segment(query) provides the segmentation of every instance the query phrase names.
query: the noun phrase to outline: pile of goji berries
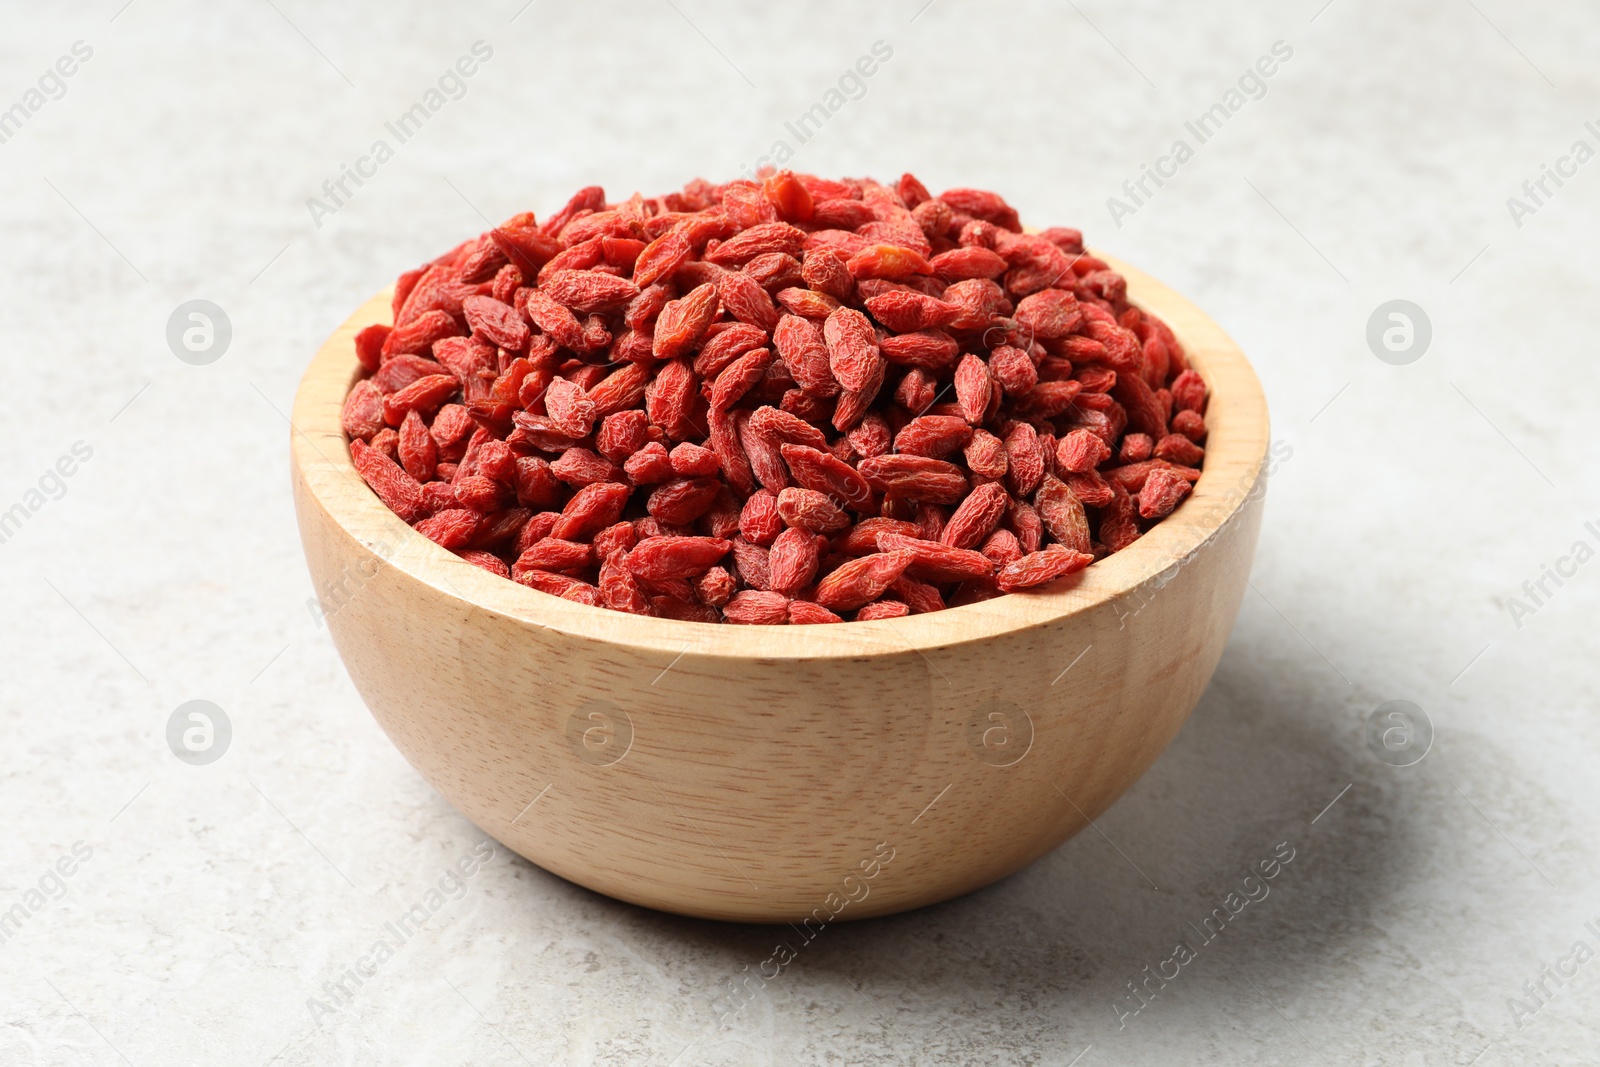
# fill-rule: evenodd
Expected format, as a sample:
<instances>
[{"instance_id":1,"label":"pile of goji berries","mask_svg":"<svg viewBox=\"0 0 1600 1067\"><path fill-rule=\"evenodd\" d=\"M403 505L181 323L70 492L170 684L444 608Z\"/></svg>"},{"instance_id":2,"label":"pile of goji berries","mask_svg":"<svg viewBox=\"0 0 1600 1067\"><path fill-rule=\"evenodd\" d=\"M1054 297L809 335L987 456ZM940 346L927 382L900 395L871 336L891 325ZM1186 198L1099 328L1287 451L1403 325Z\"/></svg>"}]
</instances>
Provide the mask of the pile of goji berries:
<instances>
[{"instance_id":1,"label":"pile of goji berries","mask_svg":"<svg viewBox=\"0 0 1600 1067\"><path fill-rule=\"evenodd\" d=\"M354 466L383 502L421 533L475 565L544 592L612 610L684 620L769 624L881 619L942 609L1048 583L1129 545L1187 495L1204 457L1206 387L1166 324L1128 303L1124 279L1086 251L1076 229L1023 234L1016 212L996 193L954 188L935 198L909 173L891 187L867 179L834 181L782 171L758 181L692 182L681 192L608 204L600 187L585 188L543 223L523 213L397 280L391 326L370 325L355 340L364 375L342 408Z\"/></svg>"}]
</instances>

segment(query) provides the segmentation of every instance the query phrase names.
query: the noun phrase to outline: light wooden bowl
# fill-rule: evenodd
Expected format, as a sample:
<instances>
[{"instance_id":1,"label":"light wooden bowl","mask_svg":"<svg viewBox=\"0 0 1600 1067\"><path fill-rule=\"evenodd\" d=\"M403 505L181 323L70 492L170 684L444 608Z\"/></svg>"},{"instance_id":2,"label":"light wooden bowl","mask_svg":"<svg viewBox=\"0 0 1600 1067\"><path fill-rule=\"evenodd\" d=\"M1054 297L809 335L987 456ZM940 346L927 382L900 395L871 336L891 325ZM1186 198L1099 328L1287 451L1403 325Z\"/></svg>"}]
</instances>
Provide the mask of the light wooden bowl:
<instances>
[{"instance_id":1,"label":"light wooden bowl","mask_svg":"<svg viewBox=\"0 0 1600 1067\"><path fill-rule=\"evenodd\" d=\"M1106 257L1127 279L1130 298L1168 321L1211 388L1205 472L1181 507L1133 545L1052 588L905 619L804 627L740 627L643 618L575 604L490 575L434 545L387 510L354 473L340 426L341 402L356 375L353 334L389 317L388 295L372 299L336 331L310 364L294 402L292 476L304 549L333 636L355 685L388 735L423 777L480 828L541 867L601 893L667 911L726 920L820 924L889 913L941 901L991 883L1054 849L1107 809L1153 762L1178 731L1213 673L1241 600L1259 527L1269 420L1259 383L1238 347L1194 305L1148 276Z\"/></svg>"}]
</instances>

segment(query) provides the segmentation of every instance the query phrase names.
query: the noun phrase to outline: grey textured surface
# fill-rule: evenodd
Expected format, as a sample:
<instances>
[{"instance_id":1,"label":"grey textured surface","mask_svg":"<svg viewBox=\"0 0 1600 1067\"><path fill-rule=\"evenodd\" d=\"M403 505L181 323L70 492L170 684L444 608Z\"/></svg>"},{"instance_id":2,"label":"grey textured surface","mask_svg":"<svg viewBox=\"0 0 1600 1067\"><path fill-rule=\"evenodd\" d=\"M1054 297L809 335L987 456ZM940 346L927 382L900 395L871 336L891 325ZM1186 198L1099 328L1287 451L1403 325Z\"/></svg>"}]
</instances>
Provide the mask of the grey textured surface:
<instances>
[{"instance_id":1,"label":"grey textured surface","mask_svg":"<svg viewBox=\"0 0 1600 1067\"><path fill-rule=\"evenodd\" d=\"M1600 548L1594 348L1598 163L1589 162L1517 225L1505 201L1582 139L1600 148L1600 86L1590 53L1600 17L1581 5L1467 2L1022 6L915 0L882 5L530 4L320 6L296 0L208 5L116 0L6 14L0 108L8 108L80 39L94 54L0 149L0 331L5 353L0 510L12 507L80 440L93 455L1 545L0 913L24 905L0 946L0 1063L1194 1064L1600 1063L1600 961L1556 982L1542 974L1600 931L1595 638L1600 562L1587 561L1536 605L1521 588L1582 542ZM605 900L499 852L337 1011L319 1020L307 1005L483 837L420 781L372 723L311 611L286 478L286 412L301 367L331 328L398 271L517 209L551 210L581 184L655 192L750 165L878 39L894 55L794 158L797 168L999 188L1036 224L1066 223L1190 295L1234 334L1260 369L1284 448L1253 577L1229 650L1191 722L1153 770L1091 831L1001 885L926 912L829 929L735 1019L719 1028L713 1001L783 934L665 917ZM315 226L306 204L481 38L494 56L338 213ZM1105 203L1281 39L1294 55L1139 211L1114 226ZM1127 990L1282 841L1296 851L1281 875L1136 1016ZM1437 733L1426 759L1403 769L1380 762L1362 738L1369 713L1392 698L1417 702ZM232 320L232 346L209 366L180 363L163 338L173 308L195 297L215 301ZM1434 332L1423 359L1391 367L1366 348L1367 316L1394 297L1422 305ZM232 745L208 767L179 762L164 739L173 708L201 697L227 710ZM92 855L59 881L48 871L78 843Z\"/></svg>"}]
</instances>

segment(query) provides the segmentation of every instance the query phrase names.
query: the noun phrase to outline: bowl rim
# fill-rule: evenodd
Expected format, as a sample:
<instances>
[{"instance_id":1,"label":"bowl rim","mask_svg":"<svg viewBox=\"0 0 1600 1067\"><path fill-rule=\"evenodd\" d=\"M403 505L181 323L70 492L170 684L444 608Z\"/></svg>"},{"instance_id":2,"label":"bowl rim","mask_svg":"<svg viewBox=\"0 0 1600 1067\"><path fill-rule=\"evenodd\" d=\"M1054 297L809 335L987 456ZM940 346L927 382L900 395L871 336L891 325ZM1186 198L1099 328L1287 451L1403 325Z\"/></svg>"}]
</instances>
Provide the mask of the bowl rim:
<instances>
[{"instance_id":1,"label":"bowl rim","mask_svg":"<svg viewBox=\"0 0 1600 1067\"><path fill-rule=\"evenodd\" d=\"M1189 361L1208 384L1206 456L1202 474L1182 504L1135 543L1050 586L930 613L882 620L811 626L714 624L644 617L567 601L484 571L411 529L372 493L352 466L340 419L344 398L358 375L353 336L368 324L390 322L390 288L363 304L328 338L308 365L297 390L291 418L291 462L299 507L316 506L351 540L403 576L431 589L460 612L481 611L576 638L681 658L688 656L766 661L867 658L950 647L1051 624L1121 599L1187 560L1230 526L1262 486L1270 436L1266 402L1258 379L1239 346L1192 302L1150 276L1100 251L1090 250L1126 279L1130 301L1164 319L1182 343Z\"/></svg>"}]
</instances>

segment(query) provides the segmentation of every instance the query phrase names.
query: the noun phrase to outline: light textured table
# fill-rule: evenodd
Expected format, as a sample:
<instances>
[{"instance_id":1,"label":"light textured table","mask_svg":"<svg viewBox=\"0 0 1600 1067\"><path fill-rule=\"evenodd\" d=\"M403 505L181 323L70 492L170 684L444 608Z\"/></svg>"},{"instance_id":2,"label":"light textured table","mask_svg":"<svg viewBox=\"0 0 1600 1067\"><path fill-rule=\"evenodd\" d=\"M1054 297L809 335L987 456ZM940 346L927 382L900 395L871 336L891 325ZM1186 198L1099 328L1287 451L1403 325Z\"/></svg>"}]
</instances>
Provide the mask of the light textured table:
<instances>
[{"instance_id":1,"label":"light textured table","mask_svg":"<svg viewBox=\"0 0 1600 1067\"><path fill-rule=\"evenodd\" d=\"M1600 966L1574 945L1600 950L1597 615L1600 600L1594 301L1600 164L1570 157L1575 140L1600 149L1600 84L1590 54L1600 18L1578 5L1471 3L981 6L949 0L878 5L532 4L318 6L299 0L212 5L111 0L6 17L0 123L1 514L21 505L1 544L0 1062L23 1064L1276 1064L1600 1063ZM738 1014L718 1025L729 985L756 970L785 932L668 918L599 898L499 851L430 901L429 890L483 839L401 761L362 707L314 613L289 499L284 412L303 364L332 326L397 272L518 209L550 210L581 184L653 192L753 165L781 139L799 168L1000 188L1036 224L1066 223L1195 298L1250 352L1267 388L1281 449L1252 587L1215 680L1172 749L1096 827L1006 883L929 911L827 930ZM1391 767L1365 740L1368 715L1391 699L1420 706L1435 735L1420 763ZM191 767L168 749L168 717L193 698L225 709L233 739L215 763ZM168 349L167 319L191 298L224 308L233 338L220 360L191 366ZM1393 298L1424 308L1433 338L1420 360L1391 366L1368 348L1368 316ZM1210 942L1197 928L1281 842L1293 861ZM426 94L481 39L492 52L434 102ZM828 93L878 40L891 55L831 102ZM1259 98L1226 92L1281 40ZM334 203L322 189L348 165L371 175ZM26 94L80 40L90 57ZM820 102L829 118L803 141L790 126ZM1195 958L1164 965L1182 938ZM382 138L393 158L361 162Z\"/></svg>"}]
</instances>

